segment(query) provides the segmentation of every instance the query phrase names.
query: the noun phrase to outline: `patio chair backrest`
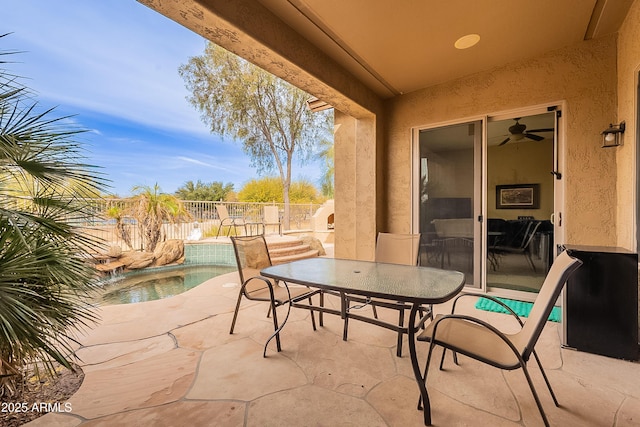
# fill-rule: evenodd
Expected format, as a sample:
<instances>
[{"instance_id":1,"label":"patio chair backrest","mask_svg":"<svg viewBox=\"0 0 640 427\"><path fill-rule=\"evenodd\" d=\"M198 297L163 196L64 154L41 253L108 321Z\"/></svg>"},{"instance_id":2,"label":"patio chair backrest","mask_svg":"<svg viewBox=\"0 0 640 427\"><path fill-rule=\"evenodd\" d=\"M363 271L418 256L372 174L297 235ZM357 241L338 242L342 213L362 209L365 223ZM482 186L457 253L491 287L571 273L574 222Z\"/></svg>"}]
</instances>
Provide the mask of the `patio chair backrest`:
<instances>
[{"instance_id":1,"label":"patio chair backrest","mask_svg":"<svg viewBox=\"0 0 640 427\"><path fill-rule=\"evenodd\" d=\"M258 275L261 269L271 266L271 261L265 238L261 235L255 236L231 236L231 240L233 245L240 279L243 283L251 277Z\"/></svg>"},{"instance_id":2,"label":"patio chair backrest","mask_svg":"<svg viewBox=\"0 0 640 427\"><path fill-rule=\"evenodd\" d=\"M521 331L513 337L513 341L520 350L524 361L528 360L552 310L568 278L583 263L579 259L573 258L564 250L555 260L545 279L531 310L527 318Z\"/></svg>"},{"instance_id":3,"label":"patio chair backrest","mask_svg":"<svg viewBox=\"0 0 640 427\"><path fill-rule=\"evenodd\" d=\"M228 211L226 206L221 204L216 204L215 207L217 213L220 220L221 221L223 221L229 218L229 216Z\"/></svg>"},{"instance_id":4,"label":"patio chair backrest","mask_svg":"<svg viewBox=\"0 0 640 427\"><path fill-rule=\"evenodd\" d=\"M279 210L277 206L264 206L264 223L267 224L278 224L279 222Z\"/></svg>"},{"instance_id":5,"label":"patio chair backrest","mask_svg":"<svg viewBox=\"0 0 640 427\"><path fill-rule=\"evenodd\" d=\"M377 240L375 258L377 262L391 263L396 264L413 265L417 264L420 241L420 234L407 234L379 233Z\"/></svg>"}]
</instances>

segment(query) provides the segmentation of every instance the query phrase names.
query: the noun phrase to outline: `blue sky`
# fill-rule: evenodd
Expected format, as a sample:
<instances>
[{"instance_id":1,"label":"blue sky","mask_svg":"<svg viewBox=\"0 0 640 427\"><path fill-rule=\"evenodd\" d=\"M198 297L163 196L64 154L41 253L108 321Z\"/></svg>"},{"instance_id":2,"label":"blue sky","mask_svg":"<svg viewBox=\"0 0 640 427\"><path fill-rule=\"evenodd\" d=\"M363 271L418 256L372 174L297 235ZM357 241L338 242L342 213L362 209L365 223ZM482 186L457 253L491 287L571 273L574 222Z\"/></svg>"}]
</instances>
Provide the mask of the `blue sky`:
<instances>
[{"instance_id":1,"label":"blue sky","mask_svg":"<svg viewBox=\"0 0 640 427\"><path fill-rule=\"evenodd\" d=\"M177 67L204 51L205 39L134 0L0 0L0 34L14 33L1 39L0 50L21 50L7 67L12 72L26 78L22 82L36 92L40 104L44 107L56 107L56 115L73 115L78 125L91 131L79 137L87 146L88 163L100 166L111 181L111 192L126 197L134 185L152 185L157 182L164 192L173 192L188 180L233 182L237 191L248 180L257 176L248 158L231 138L211 134L200 119L199 114L185 99L189 95ZM319 165L295 166L294 179L305 178L316 184L321 174Z\"/></svg>"}]
</instances>

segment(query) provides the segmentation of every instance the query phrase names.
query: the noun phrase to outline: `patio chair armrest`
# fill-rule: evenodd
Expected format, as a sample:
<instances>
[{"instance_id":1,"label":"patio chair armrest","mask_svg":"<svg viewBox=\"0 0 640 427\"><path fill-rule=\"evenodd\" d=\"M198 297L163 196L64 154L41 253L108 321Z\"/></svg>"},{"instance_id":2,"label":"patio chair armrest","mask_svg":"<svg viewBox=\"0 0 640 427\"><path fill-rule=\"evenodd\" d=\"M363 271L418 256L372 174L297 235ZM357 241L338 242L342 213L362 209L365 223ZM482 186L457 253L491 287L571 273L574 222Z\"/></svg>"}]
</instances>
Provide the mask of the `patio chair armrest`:
<instances>
[{"instance_id":1,"label":"patio chair armrest","mask_svg":"<svg viewBox=\"0 0 640 427\"><path fill-rule=\"evenodd\" d=\"M297 302L299 300L305 299L317 294L323 293L322 289L316 288L315 289L303 284L301 284L294 282L289 282L282 280L276 280L275 282L276 284L283 283L288 291L290 298L293 302ZM292 298L290 295L290 291L289 286L291 285L305 288L309 291L307 293Z\"/></svg>"},{"instance_id":2,"label":"patio chair armrest","mask_svg":"<svg viewBox=\"0 0 640 427\"><path fill-rule=\"evenodd\" d=\"M234 219L230 217L221 219L220 226L229 225L233 225L234 223Z\"/></svg>"},{"instance_id":3,"label":"patio chair armrest","mask_svg":"<svg viewBox=\"0 0 640 427\"><path fill-rule=\"evenodd\" d=\"M512 315L515 317L521 327L523 327L524 323L521 318L517 315L513 309L504 303L504 302L497 298L489 295L482 295L479 297L488 299L500 305Z\"/></svg>"},{"instance_id":4,"label":"patio chair armrest","mask_svg":"<svg viewBox=\"0 0 640 427\"><path fill-rule=\"evenodd\" d=\"M250 295L246 293L245 288L248 283L253 280L261 280L266 284L269 291L270 299L274 304L281 305L287 302L280 301L275 299L275 295L272 283L270 279L262 276L254 276L245 280L242 286L241 292L243 292L248 299L252 299ZM291 296L289 288L286 282L282 281L284 283L287 293L288 297L287 301L291 301Z\"/></svg>"},{"instance_id":5,"label":"patio chair armrest","mask_svg":"<svg viewBox=\"0 0 640 427\"><path fill-rule=\"evenodd\" d=\"M455 311L458 300L464 297L469 297L469 296L473 297L477 297L478 295L479 294L471 293L462 293L460 294L454 298L452 307L451 314L455 314Z\"/></svg>"},{"instance_id":6,"label":"patio chair armrest","mask_svg":"<svg viewBox=\"0 0 640 427\"><path fill-rule=\"evenodd\" d=\"M472 293L464 293L459 295L455 298L453 302L451 314L455 314L456 305L459 299L470 296L484 298L488 299L498 304L508 311L508 313L515 317L521 327L523 327L524 323L521 318L517 315L513 309L497 298L490 295L480 295Z\"/></svg>"}]
</instances>

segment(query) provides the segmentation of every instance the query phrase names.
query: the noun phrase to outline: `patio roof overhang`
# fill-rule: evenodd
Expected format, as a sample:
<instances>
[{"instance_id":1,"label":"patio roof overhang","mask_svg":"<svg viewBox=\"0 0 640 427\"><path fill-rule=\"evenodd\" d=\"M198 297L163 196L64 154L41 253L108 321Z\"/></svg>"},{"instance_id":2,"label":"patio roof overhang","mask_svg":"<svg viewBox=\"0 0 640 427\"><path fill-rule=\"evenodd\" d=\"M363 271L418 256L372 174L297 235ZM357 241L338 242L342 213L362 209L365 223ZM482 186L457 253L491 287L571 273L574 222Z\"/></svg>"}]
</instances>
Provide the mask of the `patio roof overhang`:
<instances>
[{"instance_id":1,"label":"patio roof overhang","mask_svg":"<svg viewBox=\"0 0 640 427\"><path fill-rule=\"evenodd\" d=\"M602 37L617 32L634 0L539 0L514 3L508 0L493 0L434 2L395 2L392 7L384 2L342 2L330 2L323 0L240 0L232 2L209 0L189 0L175 1L138 0L210 40L302 88L322 100L349 114L340 101L340 94L349 96L365 108L372 110L371 100L367 101L367 95L385 99L408 93L519 60L530 58L586 40ZM471 48L462 50L453 47L456 40L468 34L478 34L481 41Z\"/></svg>"}]
</instances>

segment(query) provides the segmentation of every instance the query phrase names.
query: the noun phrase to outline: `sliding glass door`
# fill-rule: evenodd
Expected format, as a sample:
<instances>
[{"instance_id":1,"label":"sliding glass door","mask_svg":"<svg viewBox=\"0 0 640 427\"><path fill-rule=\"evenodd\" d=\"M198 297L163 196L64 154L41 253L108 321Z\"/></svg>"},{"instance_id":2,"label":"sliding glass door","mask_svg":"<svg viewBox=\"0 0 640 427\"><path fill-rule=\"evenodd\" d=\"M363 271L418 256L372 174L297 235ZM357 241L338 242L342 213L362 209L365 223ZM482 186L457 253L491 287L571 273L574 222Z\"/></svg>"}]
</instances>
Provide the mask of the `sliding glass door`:
<instances>
[{"instance_id":1,"label":"sliding glass door","mask_svg":"<svg viewBox=\"0 0 640 427\"><path fill-rule=\"evenodd\" d=\"M417 198L417 226L422 236L420 263L425 266L457 270L465 273L467 286L480 287L480 265L477 261L481 250L478 238L481 224L477 220L481 211L481 200L478 182L480 177L482 129L481 120L430 129L417 130Z\"/></svg>"},{"instance_id":2,"label":"sliding glass door","mask_svg":"<svg viewBox=\"0 0 640 427\"><path fill-rule=\"evenodd\" d=\"M465 272L467 286L491 291L509 297L518 296L524 299L537 293L554 258L554 242L559 224L554 224L554 215L559 218L557 190L561 175L558 171L557 121L560 114L556 107L530 109L526 113L492 116L477 120L414 130L414 213L413 228L422 235L420 265Z\"/></svg>"},{"instance_id":3,"label":"sliding glass door","mask_svg":"<svg viewBox=\"0 0 640 427\"><path fill-rule=\"evenodd\" d=\"M489 118L487 126L489 136L486 160L487 225L486 229L487 255L486 285L489 290L503 289L537 293L542 284L553 258L554 227L552 220L554 209L554 159L555 111L519 117L501 118Z\"/></svg>"}]
</instances>

